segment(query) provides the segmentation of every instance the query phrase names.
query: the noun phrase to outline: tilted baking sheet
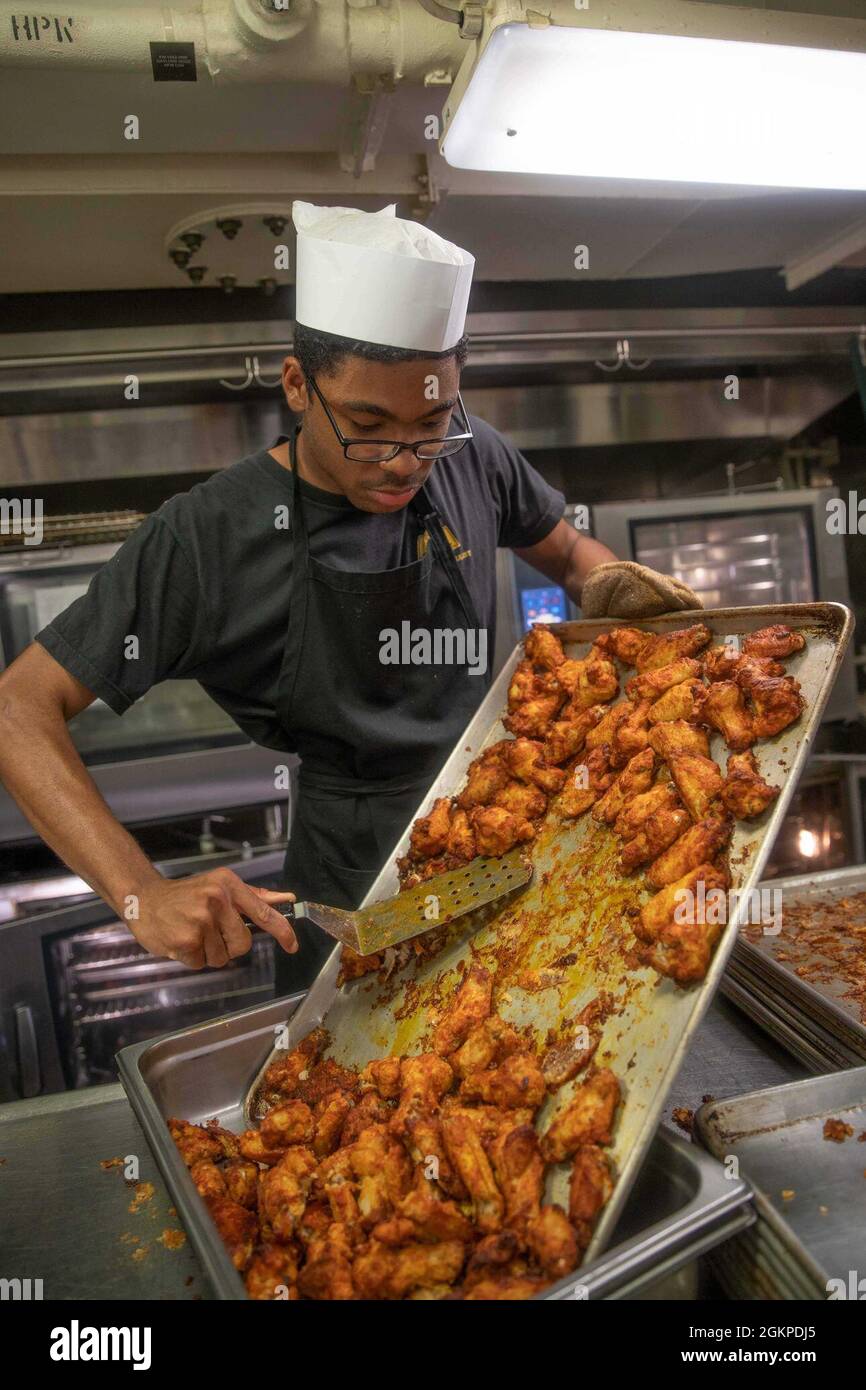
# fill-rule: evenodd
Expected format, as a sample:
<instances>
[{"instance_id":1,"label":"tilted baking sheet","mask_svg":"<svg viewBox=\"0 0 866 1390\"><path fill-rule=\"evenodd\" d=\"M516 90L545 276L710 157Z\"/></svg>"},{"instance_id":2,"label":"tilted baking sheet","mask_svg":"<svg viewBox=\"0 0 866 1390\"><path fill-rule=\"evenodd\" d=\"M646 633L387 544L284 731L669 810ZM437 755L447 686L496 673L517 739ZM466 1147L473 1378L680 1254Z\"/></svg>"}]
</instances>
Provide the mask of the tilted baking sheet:
<instances>
[{"instance_id":1,"label":"tilted baking sheet","mask_svg":"<svg viewBox=\"0 0 866 1390\"><path fill-rule=\"evenodd\" d=\"M737 1237L733 1245L747 1258L737 1259L725 1251L721 1260L738 1296L752 1298L804 1297L827 1298L829 1279L839 1279L847 1289L852 1270L863 1277L866 1246L866 1148L857 1138L866 1131L866 1066L703 1105L695 1117L695 1135L721 1161L736 1157L740 1172L753 1186L759 1221L744 1237ZM837 1118L850 1125L854 1133L842 1142L824 1139L823 1128L826 1118Z\"/></svg>"},{"instance_id":2,"label":"tilted baking sheet","mask_svg":"<svg viewBox=\"0 0 866 1390\"><path fill-rule=\"evenodd\" d=\"M806 649L786 662L786 670L800 681L807 706L800 720L774 739L762 741L754 748L763 774L782 788L779 798L758 821L737 824L731 848L732 886L741 893L717 947L708 974L700 984L684 990L633 962L634 941L623 913L649 898L640 878L621 878L616 869L618 839L588 814L576 821L561 821L551 812L532 848L534 879L514 900L466 917L448 929L447 944L434 958L407 966L384 981L371 975L337 988L339 951L332 954L288 1028L290 1046L321 1022L332 1035L328 1055L346 1065L363 1066L370 1058L423 1051L436 1020L470 963L481 963L495 972L494 1007L502 1017L520 1027L528 1026L541 1048L552 1035L568 1038L568 1028L588 1002L606 994L613 1003L594 1060L611 1067L621 1083L623 1097L611 1151L617 1178L614 1193L599 1221L585 1259L591 1262L607 1243L654 1132L667 1093L693 1035L721 979L743 913L749 910L747 891L756 886L806 758L853 626L849 609L834 603L681 612L637 625L648 632L665 633L699 620L709 627L717 645L773 623L787 623L807 636ZM511 673L524 653L517 647L417 811L425 815L436 798L457 793L472 758L506 733L501 725ZM583 656L594 638L617 624L601 619L555 625L569 656ZM410 825L365 899L365 905L398 891L395 855L408 849ZM551 1175L547 1198L567 1206L568 1165L561 1165ZM546 1101L540 1116L541 1127L570 1094L580 1077ZM719 735L712 736L711 752L724 770L727 751Z\"/></svg>"},{"instance_id":3,"label":"tilted baking sheet","mask_svg":"<svg viewBox=\"0 0 866 1390\"><path fill-rule=\"evenodd\" d=\"M856 1065L866 1062L866 1027L856 1001L845 997L846 983L839 977L806 980L796 973L796 966L807 962L805 957L794 960L778 959L779 953L791 950L784 933L763 935L753 941L741 931L734 947L722 990L742 1007L744 1002L729 990L730 979L759 1004L767 1002L774 1013L789 1016L788 1022L803 1038L830 1058L830 1065ZM769 881L763 886L781 891L783 922L786 908L795 904L824 905L866 890L866 866L859 866ZM788 1045L779 1031L767 1025L774 1036ZM827 959L812 955L809 960Z\"/></svg>"}]
</instances>

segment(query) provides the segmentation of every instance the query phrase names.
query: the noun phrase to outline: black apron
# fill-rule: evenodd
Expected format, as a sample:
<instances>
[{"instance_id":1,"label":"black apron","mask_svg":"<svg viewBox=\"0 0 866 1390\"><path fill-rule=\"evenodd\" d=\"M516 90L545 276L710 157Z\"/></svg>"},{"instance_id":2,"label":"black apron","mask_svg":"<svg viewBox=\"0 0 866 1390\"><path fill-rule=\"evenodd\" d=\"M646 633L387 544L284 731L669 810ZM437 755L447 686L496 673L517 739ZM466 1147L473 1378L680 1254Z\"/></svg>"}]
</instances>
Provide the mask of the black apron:
<instances>
[{"instance_id":1,"label":"black apron","mask_svg":"<svg viewBox=\"0 0 866 1390\"><path fill-rule=\"evenodd\" d=\"M301 761L299 795L284 865L283 883L299 897L353 909L361 902L489 686L490 674L473 675L462 665L385 665L380 661L381 633L408 621L412 629L480 629L480 622L439 514L423 487L408 506L430 541L420 560L390 570L364 573L328 567L311 556L296 461L297 429L290 439L292 571L287 639L278 684L277 713ZM334 944L321 930L299 923L299 952L292 957L277 949L276 995L309 987Z\"/></svg>"}]
</instances>

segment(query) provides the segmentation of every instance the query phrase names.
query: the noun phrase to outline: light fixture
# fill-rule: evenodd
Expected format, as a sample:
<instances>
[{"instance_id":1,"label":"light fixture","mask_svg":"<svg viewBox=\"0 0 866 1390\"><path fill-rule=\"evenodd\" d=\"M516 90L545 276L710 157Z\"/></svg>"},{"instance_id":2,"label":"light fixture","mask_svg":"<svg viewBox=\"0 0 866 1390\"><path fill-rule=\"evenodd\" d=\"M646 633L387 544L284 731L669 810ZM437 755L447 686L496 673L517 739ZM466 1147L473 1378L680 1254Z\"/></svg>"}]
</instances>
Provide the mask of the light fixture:
<instances>
[{"instance_id":1,"label":"light fixture","mask_svg":"<svg viewBox=\"0 0 866 1390\"><path fill-rule=\"evenodd\" d=\"M618 179L866 191L866 144L863 137L866 66L866 23L783 13L649 0L638 21L634 5L601 7L607 14L552 9L564 21L539 25L520 19L513 3L495 11L463 63L445 107L441 152L451 166L476 170ZM628 24L632 19L654 33L599 27L602 22Z\"/></svg>"},{"instance_id":2,"label":"light fixture","mask_svg":"<svg viewBox=\"0 0 866 1390\"><path fill-rule=\"evenodd\" d=\"M813 858L817 857L820 851L820 845L818 835L813 831L806 828L801 828L798 833L797 842L797 847L800 855L805 858Z\"/></svg>"}]
</instances>

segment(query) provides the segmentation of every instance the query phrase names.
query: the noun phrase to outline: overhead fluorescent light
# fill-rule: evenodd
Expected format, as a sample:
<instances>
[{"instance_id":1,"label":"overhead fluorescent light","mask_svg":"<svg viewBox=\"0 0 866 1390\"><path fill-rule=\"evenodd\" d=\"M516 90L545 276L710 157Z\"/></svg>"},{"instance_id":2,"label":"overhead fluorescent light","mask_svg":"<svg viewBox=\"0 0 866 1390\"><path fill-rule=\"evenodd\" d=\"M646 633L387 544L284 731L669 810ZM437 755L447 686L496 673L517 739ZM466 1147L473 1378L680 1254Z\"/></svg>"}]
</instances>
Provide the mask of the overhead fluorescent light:
<instances>
[{"instance_id":1,"label":"overhead fluorescent light","mask_svg":"<svg viewBox=\"0 0 866 1390\"><path fill-rule=\"evenodd\" d=\"M506 22L492 29L478 56L469 55L445 109L446 127L440 146L449 165L465 169L608 178L822 189L866 190L866 141L864 137L865 52L676 35Z\"/></svg>"}]
</instances>

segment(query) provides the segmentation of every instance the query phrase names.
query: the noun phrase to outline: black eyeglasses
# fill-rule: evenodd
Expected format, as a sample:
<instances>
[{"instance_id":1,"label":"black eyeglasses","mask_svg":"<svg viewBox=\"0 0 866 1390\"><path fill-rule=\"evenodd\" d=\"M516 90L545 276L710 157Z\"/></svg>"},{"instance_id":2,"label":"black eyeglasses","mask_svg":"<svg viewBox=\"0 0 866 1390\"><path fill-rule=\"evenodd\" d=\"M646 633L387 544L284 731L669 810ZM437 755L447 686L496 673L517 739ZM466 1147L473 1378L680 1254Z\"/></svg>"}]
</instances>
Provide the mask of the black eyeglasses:
<instances>
[{"instance_id":1,"label":"black eyeglasses","mask_svg":"<svg viewBox=\"0 0 866 1390\"><path fill-rule=\"evenodd\" d=\"M462 399L458 390L457 397L466 431L440 439L425 439L412 444L399 441L376 439L352 439L344 436L328 404L314 380L310 377L308 381L324 409L342 447L346 459L361 462L386 462L394 458L402 451L408 449L420 460L433 460L458 452L474 437Z\"/></svg>"}]
</instances>

